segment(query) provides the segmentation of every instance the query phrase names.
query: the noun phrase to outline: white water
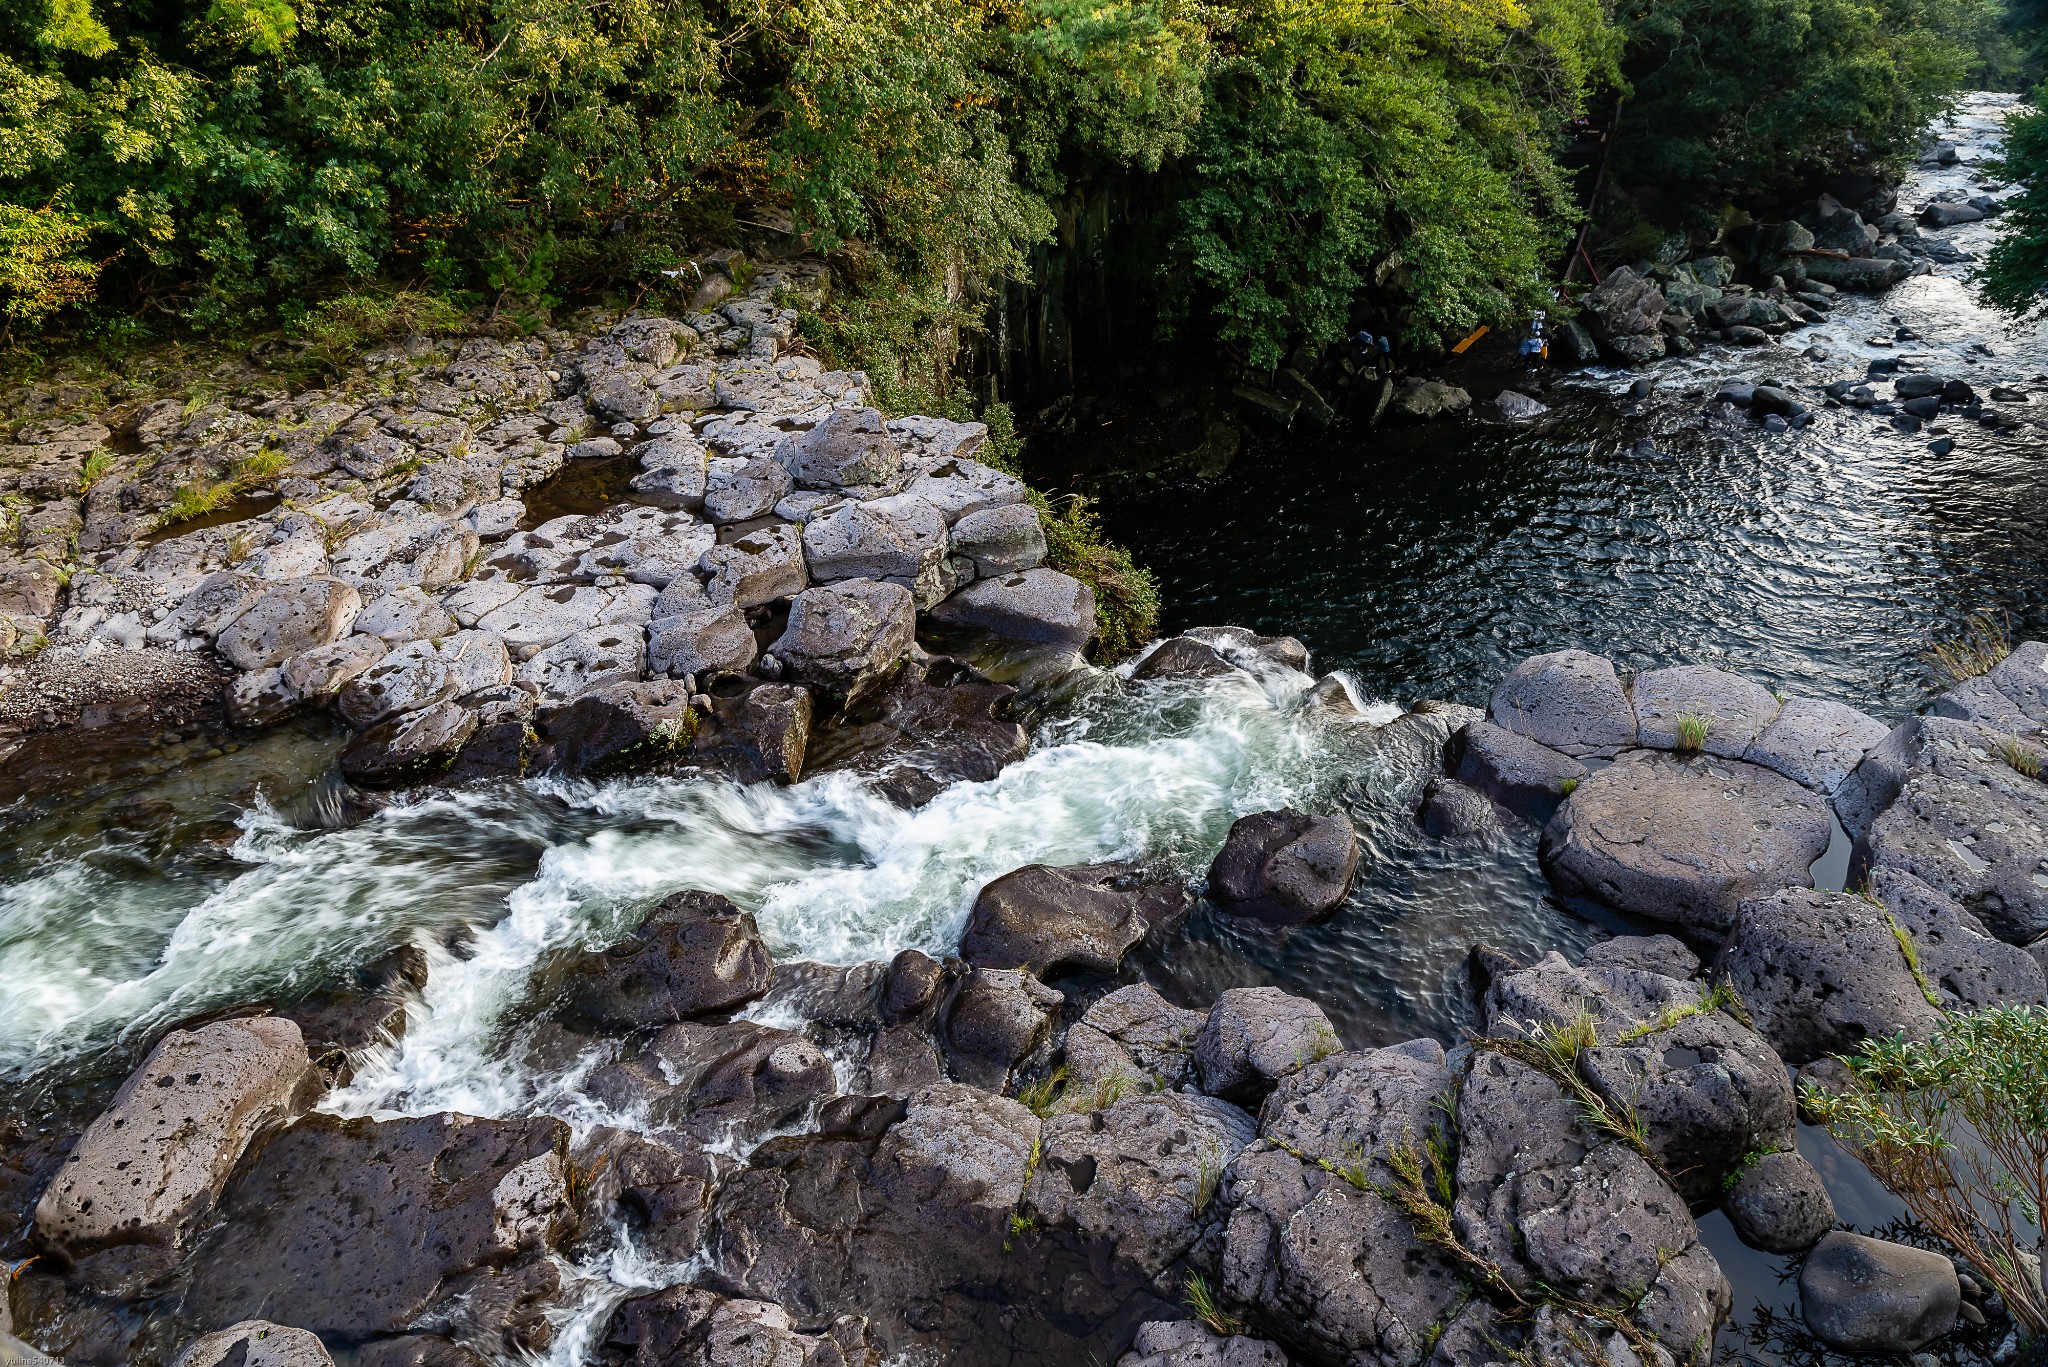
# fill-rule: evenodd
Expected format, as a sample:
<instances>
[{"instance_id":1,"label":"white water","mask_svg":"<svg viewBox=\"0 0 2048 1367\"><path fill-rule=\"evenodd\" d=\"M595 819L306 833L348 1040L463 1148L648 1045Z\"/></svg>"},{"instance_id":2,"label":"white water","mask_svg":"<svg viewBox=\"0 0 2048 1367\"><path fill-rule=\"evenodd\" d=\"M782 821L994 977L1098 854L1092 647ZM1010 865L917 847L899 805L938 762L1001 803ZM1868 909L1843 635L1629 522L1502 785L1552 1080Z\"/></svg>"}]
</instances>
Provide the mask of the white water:
<instances>
[{"instance_id":1,"label":"white water","mask_svg":"<svg viewBox=\"0 0 2048 1367\"><path fill-rule=\"evenodd\" d=\"M1235 816L1286 803L1309 804L1348 775L1333 726L1303 702L1308 676L1269 668L1261 676L1129 689L1102 675L1068 713L1043 725L1032 753L989 783L957 785L917 811L898 810L847 775L826 775L785 789L670 777L591 784L542 780L398 803L347 829L298 829L269 801L244 811L226 868L210 879L130 880L71 853L0 889L1 1073L19 1078L90 1061L121 1042L198 1012L297 991L410 939L428 949L431 978L397 1051L368 1063L330 1106L350 1113L459 1111L494 1116L570 1095L574 1079L529 1074L510 1035L535 965L552 952L610 944L665 894L689 887L719 892L754 911L775 958L847 963L888 958L904 948L949 953L979 887L1022 863L1146 859L1191 875L1207 864Z\"/></svg>"}]
</instances>

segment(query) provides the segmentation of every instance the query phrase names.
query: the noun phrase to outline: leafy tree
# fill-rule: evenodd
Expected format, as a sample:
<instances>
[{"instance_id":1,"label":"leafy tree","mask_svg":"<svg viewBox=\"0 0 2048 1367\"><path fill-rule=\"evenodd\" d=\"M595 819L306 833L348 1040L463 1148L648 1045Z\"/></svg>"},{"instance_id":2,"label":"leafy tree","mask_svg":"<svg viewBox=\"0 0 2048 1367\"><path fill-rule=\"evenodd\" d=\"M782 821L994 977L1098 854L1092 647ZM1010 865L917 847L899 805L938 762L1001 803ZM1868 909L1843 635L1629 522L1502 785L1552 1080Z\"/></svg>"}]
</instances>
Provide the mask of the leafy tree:
<instances>
[{"instance_id":1,"label":"leafy tree","mask_svg":"<svg viewBox=\"0 0 2048 1367\"><path fill-rule=\"evenodd\" d=\"M2016 315L2035 318L2048 311L2048 112L2026 115L2008 122L2002 161L1992 172L2020 187L2020 193L2007 200L2007 212L1998 220L2001 236L1986 258L1982 281L1984 294L1989 303Z\"/></svg>"},{"instance_id":2,"label":"leafy tree","mask_svg":"<svg viewBox=\"0 0 2048 1367\"><path fill-rule=\"evenodd\" d=\"M1701 204L1726 195L1765 189L1805 172L1902 158L1916 149L1929 118L1940 110L1976 60L1971 36L1985 11L1984 0L1627 0L1617 17L1629 36L1626 69L1634 93L1624 112L1626 131L1615 153L1615 173L1627 182L1665 187L1684 203Z\"/></svg>"}]
</instances>

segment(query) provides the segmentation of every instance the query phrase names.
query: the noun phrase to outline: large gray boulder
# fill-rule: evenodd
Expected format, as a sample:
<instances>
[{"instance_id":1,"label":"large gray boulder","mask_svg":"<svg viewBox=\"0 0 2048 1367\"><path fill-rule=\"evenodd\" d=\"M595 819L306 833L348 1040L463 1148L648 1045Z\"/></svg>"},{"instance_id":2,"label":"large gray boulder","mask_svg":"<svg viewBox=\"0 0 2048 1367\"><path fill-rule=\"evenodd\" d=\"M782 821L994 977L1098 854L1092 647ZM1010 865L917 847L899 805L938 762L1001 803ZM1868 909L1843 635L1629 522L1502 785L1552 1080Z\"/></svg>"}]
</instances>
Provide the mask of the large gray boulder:
<instances>
[{"instance_id":1,"label":"large gray boulder","mask_svg":"<svg viewBox=\"0 0 2048 1367\"><path fill-rule=\"evenodd\" d=\"M569 1229L571 1207L565 1164L569 1130L556 1119L484 1120L450 1113L382 1121L314 1114L279 1134L239 1169L220 1201L221 1220L195 1260L183 1312L197 1322L279 1319L344 1342L402 1333L427 1323L461 1322L489 1306L526 1306L507 1317L541 1319L535 1300L560 1287L546 1256Z\"/></svg>"},{"instance_id":2,"label":"large gray boulder","mask_svg":"<svg viewBox=\"0 0 2048 1367\"><path fill-rule=\"evenodd\" d=\"M1048 1228L1074 1228L1087 1241L1105 1246L1167 1291L1171 1286L1170 1270L1194 1245L1205 1223L1222 1214L1215 1200L1223 1171L1255 1137L1253 1118L1224 1101L1189 1093L1160 1092L1127 1096L1100 1112L1052 1116L1042 1128L1041 1158L1024 1193L1025 1209Z\"/></svg>"},{"instance_id":3,"label":"large gray boulder","mask_svg":"<svg viewBox=\"0 0 2048 1367\"><path fill-rule=\"evenodd\" d=\"M1717 967L1753 1015L1758 1030L1786 1062L1799 1067L1825 1055L1852 1052L1869 1039L1904 1032L1913 1038L1926 1038L1941 1019L1940 1009L1926 999L1906 960L1884 909L1853 895L1790 889L1744 902L1722 948Z\"/></svg>"},{"instance_id":4,"label":"large gray boulder","mask_svg":"<svg viewBox=\"0 0 2048 1367\"><path fill-rule=\"evenodd\" d=\"M1802 1313L1810 1330L1825 1343L1842 1352L1901 1355L1916 1352L1954 1328L1960 1303L1960 1286L1953 1263L1943 1255L1838 1230L1826 1236L1807 1256L1799 1276Z\"/></svg>"},{"instance_id":5,"label":"large gray boulder","mask_svg":"<svg viewBox=\"0 0 2048 1367\"><path fill-rule=\"evenodd\" d=\"M1648 970L1589 961L1574 969L1553 952L1528 969L1495 977L1485 999L1488 1036L1514 1038L1563 1029L1590 1011L1595 1043L1578 1050L1574 1065L1580 1078L1613 1109L1636 1116L1651 1152L1684 1198L1699 1207L1719 1200L1723 1181L1751 1154L1791 1147L1795 1137L1795 1098L1783 1064L1760 1036L1727 1013L1711 1007L1703 985Z\"/></svg>"},{"instance_id":6,"label":"large gray boulder","mask_svg":"<svg viewBox=\"0 0 2048 1367\"><path fill-rule=\"evenodd\" d=\"M1631 751L1581 782L1544 828L1541 853L1545 871L1565 892L1583 894L1628 913L1707 930L1725 930L1743 898L1811 884L1810 868L1829 847L1832 829L1823 799L1787 779L1746 762L1704 757L1689 760L1654 751Z\"/></svg>"},{"instance_id":7,"label":"large gray boulder","mask_svg":"<svg viewBox=\"0 0 2048 1367\"><path fill-rule=\"evenodd\" d=\"M977 578L992 578L1031 569L1041 564L1047 553L1047 543L1037 511L1026 503L991 506L961 516L952 526L950 536L951 552L971 561Z\"/></svg>"},{"instance_id":8,"label":"large gray boulder","mask_svg":"<svg viewBox=\"0 0 2048 1367\"><path fill-rule=\"evenodd\" d=\"M1567 786L1575 787L1590 771L1578 760L1489 721L1471 722L1454 733L1446 746L1448 775L1462 784L1481 793L1506 810L1523 819L1538 822L1547 821L1566 794Z\"/></svg>"},{"instance_id":9,"label":"large gray boulder","mask_svg":"<svg viewBox=\"0 0 2048 1367\"><path fill-rule=\"evenodd\" d=\"M192 638L209 639L216 636L253 605L265 590L264 584L254 576L228 570L218 570L207 575L172 607L166 615L148 628L144 638L152 645L170 646Z\"/></svg>"},{"instance_id":10,"label":"large gray boulder","mask_svg":"<svg viewBox=\"0 0 2048 1367\"><path fill-rule=\"evenodd\" d=\"M2001 748L2011 738L1987 736L1966 724L1921 718L1929 733L1895 798L1871 824L1867 837L1872 866L1906 872L1962 904L1999 938L2024 945L2048 933L2048 789L2039 779L2020 772L2005 760Z\"/></svg>"},{"instance_id":11,"label":"large gray boulder","mask_svg":"<svg viewBox=\"0 0 2048 1367\"><path fill-rule=\"evenodd\" d=\"M627 1299L613 1312L594 1360L598 1367L866 1367L876 1359L868 1344L865 1321L842 1315L820 1333L801 1332L785 1308L765 1301L726 1298L695 1286L685 1284Z\"/></svg>"},{"instance_id":12,"label":"large gray boulder","mask_svg":"<svg viewBox=\"0 0 2048 1367\"><path fill-rule=\"evenodd\" d=\"M343 775L350 783L367 788L393 788L425 779L445 769L480 728L480 714L451 699L416 711L390 716L363 733L343 753L338 764Z\"/></svg>"},{"instance_id":13,"label":"large gray boulder","mask_svg":"<svg viewBox=\"0 0 2048 1367\"><path fill-rule=\"evenodd\" d=\"M1914 945L1925 977L1948 1011L1979 1011L2003 1005L2048 1004L2048 982L2044 982L2041 964L2029 950L2000 941L1960 903L1896 868L1878 868L1868 879L1868 893L1879 901Z\"/></svg>"},{"instance_id":14,"label":"large gray boulder","mask_svg":"<svg viewBox=\"0 0 2048 1367\"><path fill-rule=\"evenodd\" d=\"M1094 1002L1066 1034L1065 1051L1069 1086L1086 1094L1117 1076L1156 1090L1177 1090L1191 1079L1194 1041L1206 1020L1204 1013L1173 1006L1148 984L1138 983L1119 988Z\"/></svg>"},{"instance_id":15,"label":"large gray boulder","mask_svg":"<svg viewBox=\"0 0 2048 1367\"><path fill-rule=\"evenodd\" d=\"M673 678L704 678L714 673L747 669L758 656L758 643L741 609L733 605L708 605L702 608L654 619L648 628L647 667L651 674Z\"/></svg>"},{"instance_id":16,"label":"large gray boulder","mask_svg":"<svg viewBox=\"0 0 2048 1367\"><path fill-rule=\"evenodd\" d=\"M581 956L565 971L567 995L579 1012L606 1025L631 1027L669 1024L701 1016L729 1012L767 992L772 976L772 964L753 917L717 894L687 889L663 899L639 926L606 950Z\"/></svg>"},{"instance_id":17,"label":"large gray boulder","mask_svg":"<svg viewBox=\"0 0 2048 1367\"><path fill-rule=\"evenodd\" d=\"M1057 571L1041 567L995 578L983 579L960 590L930 610L932 619L948 626L976 629L1007 640L1062 646L1078 652L1096 635L1095 598L1089 587Z\"/></svg>"},{"instance_id":18,"label":"large gray boulder","mask_svg":"<svg viewBox=\"0 0 2048 1367\"><path fill-rule=\"evenodd\" d=\"M1420 1362L1433 1335L1470 1295L1455 1265L1419 1239L1413 1224L1378 1193L1395 1179L1389 1151L1418 1148L1443 1132L1440 1101L1454 1085L1440 1046L1429 1040L1359 1054L1341 1054L1309 1065L1281 1083L1261 1113L1261 1138L1236 1158L1225 1173L1219 1200L1227 1208L1214 1287L1220 1298L1310 1362Z\"/></svg>"},{"instance_id":19,"label":"large gray boulder","mask_svg":"<svg viewBox=\"0 0 2048 1367\"><path fill-rule=\"evenodd\" d=\"M727 457L710 462L703 504L704 516L717 523L736 522L766 516L792 491L793 482L783 466L771 458L759 457L748 460Z\"/></svg>"},{"instance_id":20,"label":"large gray boulder","mask_svg":"<svg viewBox=\"0 0 2048 1367\"><path fill-rule=\"evenodd\" d=\"M139 1262L169 1264L176 1252L201 1226L245 1150L260 1133L287 1120L311 1065L298 1025L281 1017L224 1020L189 1031L174 1031L160 1041L77 1143L36 1204L35 1225L42 1238L76 1258L118 1246L140 1246Z\"/></svg>"},{"instance_id":21,"label":"large gray boulder","mask_svg":"<svg viewBox=\"0 0 2048 1367\"><path fill-rule=\"evenodd\" d=\"M901 1103L849 1100L843 1111L827 1115L816 1134L768 1141L722 1189L716 1203L711 1263L719 1285L737 1294L773 1301L807 1320L821 1321L846 1312L903 1314L906 1307L932 1306L952 1291L989 1294L1017 1264L1010 1229L1040 1136L1040 1121L1026 1106L975 1087L940 1083L916 1089Z\"/></svg>"},{"instance_id":22,"label":"large gray boulder","mask_svg":"<svg viewBox=\"0 0 2048 1367\"><path fill-rule=\"evenodd\" d=\"M1348 894L1358 863L1358 840L1349 819L1341 814L1320 817L1285 809L1251 814L1236 821L1209 871L1209 896L1226 911L1278 923L1302 923L1320 919L1334 911Z\"/></svg>"},{"instance_id":23,"label":"large gray boulder","mask_svg":"<svg viewBox=\"0 0 2048 1367\"><path fill-rule=\"evenodd\" d=\"M915 646L916 615L911 593L901 586L865 578L806 589L793 600L786 630L770 649L791 677L852 699L868 692Z\"/></svg>"},{"instance_id":24,"label":"large gray boulder","mask_svg":"<svg viewBox=\"0 0 2048 1367\"><path fill-rule=\"evenodd\" d=\"M522 686L531 690L543 705L553 705L574 699L591 691L614 685L629 685L641 681L646 668L647 640L645 628L637 623L620 623L595 627L577 633L539 651L518 665L512 677Z\"/></svg>"},{"instance_id":25,"label":"large gray boulder","mask_svg":"<svg viewBox=\"0 0 2048 1367\"><path fill-rule=\"evenodd\" d=\"M719 544L704 553L699 568L710 577L707 587L708 599L715 604L729 604L743 609L765 605L800 594L810 583L799 529L790 523L753 530L728 543Z\"/></svg>"},{"instance_id":26,"label":"large gray boulder","mask_svg":"<svg viewBox=\"0 0 2048 1367\"><path fill-rule=\"evenodd\" d=\"M190 1344L175 1361L174 1367L333 1367L333 1360L315 1333L262 1320L249 1320L206 1335Z\"/></svg>"},{"instance_id":27,"label":"large gray boulder","mask_svg":"<svg viewBox=\"0 0 2048 1367\"><path fill-rule=\"evenodd\" d=\"M1728 1311L1733 1295L1715 1260L1702 1243L1684 1200L1628 1145L1587 1129L1583 1108L1548 1077L1488 1049L1475 1053L1457 1095L1458 1147L1452 1222L1466 1247L1499 1265L1510 1284L1527 1290L1545 1284L1576 1298L1619 1309L1685 1364L1708 1363L1715 1327Z\"/></svg>"},{"instance_id":28,"label":"large gray boulder","mask_svg":"<svg viewBox=\"0 0 2048 1367\"><path fill-rule=\"evenodd\" d=\"M533 585L504 596L502 590L513 586L497 586L496 602L484 611L470 615L463 610L470 604L459 592L448 599L456 619L498 635L515 661L523 662L567 638L601 626L643 626L649 619L659 595L650 585L629 584L613 588L563 585ZM477 605L485 601L479 593Z\"/></svg>"},{"instance_id":29,"label":"large gray boulder","mask_svg":"<svg viewBox=\"0 0 2048 1367\"><path fill-rule=\"evenodd\" d=\"M357 589L337 578L309 576L272 586L222 630L215 643L221 655L241 670L255 670L270 667L304 650L336 641L348 634L362 605Z\"/></svg>"},{"instance_id":30,"label":"large gray boulder","mask_svg":"<svg viewBox=\"0 0 2048 1367\"><path fill-rule=\"evenodd\" d=\"M1708 724L1701 751L1729 758L1740 758L1781 710L1777 698L1754 682L1709 666L1689 665L1646 671L1633 679L1628 692L1637 721L1639 743L1645 747L1669 750L1680 746L1681 718L1696 717Z\"/></svg>"},{"instance_id":31,"label":"large gray boulder","mask_svg":"<svg viewBox=\"0 0 2048 1367\"><path fill-rule=\"evenodd\" d=\"M1803 1252L1821 1239L1835 1224L1836 1210L1818 1172L1794 1151L1768 1152L1746 1165L1721 1205L1738 1235L1748 1245L1779 1255Z\"/></svg>"},{"instance_id":32,"label":"large gray boulder","mask_svg":"<svg viewBox=\"0 0 2048 1367\"><path fill-rule=\"evenodd\" d=\"M1628 365L1639 365L1664 357L1666 349L1660 322L1667 309L1662 291L1649 279L1637 276L1631 268L1622 265L1609 273L1582 301L1580 318L1604 350Z\"/></svg>"},{"instance_id":33,"label":"large gray boulder","mask_svg":"<svg viewBox=\"0 0 2048 1367\"><path fill-rule=\"evenodd\" d=\"M1262 1099L1282 1078L1343 1049L1333 1026L1318 1004L1271 987L1228 989L1218 997L1194 1043L1195 1072L1203 1091L1245 1106Z\"/></svg>"},{"instance_id":34,"label":"large gray boulder","mask_svg":"<svg viewBox=\"0 0 2048 1367\"><path fill-rule=\"evenodd\" d=\"M1832 795L1872 748L1885 738L1886 727L1863 713L1836 702L1795 697L1786 701L1775 716L1740 757L1778 773L1817 792Z\"/></svg>"},{"instance_id":35,"label":"large gray boulder","mask_svg":"<svg viewBox=\"0 0 2048 1367\"><path fill-rule=\"evenodd\" d=\"M877 409L837 409L814 428L784 437L773 453L799 488L827 490L887 484L899 475L902 456Z\"/></svg>"},{"instance_id":36,"label":"large gray boulder","mask_svg":"<svg viewBox=\"0 0 2048 1367\"><path fill-rule=\"evenodd\" d=\"M992 1091L1006 1091L1016 1068L1047 1043L1063 995L1041 984L1029 970L974 968L958 981L939 1012L939 1038L950 1074L957 1080Z\"/></svg>"},{"instance_id":37,"label":"large gray boulder","mask_svg":"<svg viewBox=\"0 0 2048 1367\"><path fill-rule=\"evenodd\" d=\"M1610 756L1637 742L1637 723L1627 694L1609 661L1580 650L1565 650L1531 657L1512 668L1496 687L1489 701L1488 718L1503 729L1573 757Z\"/></svg>"},{"instance_id":38,"label":"large gray boulder","mask_svg":"<svg viewBox=\"0 0 2048 1367\"><path fill-rule=\"evenodd\" d=\"M896 583L909 590L920 607L929 607L943 597L949 586L943 574L947 548L947 527L937 508L914 496L902 495L869 501L841 503L805 524L801 537L810 578L819 585L849 579L873 579Z\"/></svg>"},{"instance_id":39,"label":"large gray boulder","mask_svg":"<svg viewBox=\"0 0 2048 1367\"><path fill-rule=\"evenodd\" d=\"M416 640L384 653L345 685L335 699L334 710L353 727L366 728L391 715L414 712L443 701L509 682L514 671L505 643L490 631L460 631L439 641Z\"/></svg>"},{"instance_id":40,"label":"large gray boulder","mask_svg":"<svg viewBox=\"0 0 2048 1367\"><path fill-rule=\"evenodd\" d=\"M1149 929L1148 902L1175 911L1183 900L1177 888L1166 889L1165 899L1149 896L1154 891L1137 884L1129 865L1111 864L1069 868L1033 864L1001 876L984 887L975 900L960 945L960 956L972 965L993 968L1028 967L1045 978L1068 972L1114 973L1127 953Z\"/></svg>"}]
</instances>

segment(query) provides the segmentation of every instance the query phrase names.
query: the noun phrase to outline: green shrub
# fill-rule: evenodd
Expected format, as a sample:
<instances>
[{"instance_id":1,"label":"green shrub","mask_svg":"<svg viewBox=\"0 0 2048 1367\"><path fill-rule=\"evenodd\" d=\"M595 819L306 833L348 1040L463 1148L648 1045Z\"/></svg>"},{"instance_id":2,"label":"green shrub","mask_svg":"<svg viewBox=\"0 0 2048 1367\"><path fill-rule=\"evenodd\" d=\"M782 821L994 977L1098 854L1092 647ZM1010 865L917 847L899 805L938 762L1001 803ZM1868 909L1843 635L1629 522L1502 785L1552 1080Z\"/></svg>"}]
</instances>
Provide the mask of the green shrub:
<instances>
[{"instance_id":1,"label":"green shrub","mask_svg":"<svg viewBox=\"0 0 2048 1367\"><path fill-rule=\"evenodd\" d=\"M2048 1192L2048 1065L2048 1008L2019 1006L1948 1016L1926 1044L1899 1037L1871 1042L1848 1059L1848 1086L1840 1092L1809 1084L1801 1092L1806 1106L1927 1227L1983 1273L2028 1336L2048 1335L2048 1302L2040 1278L2040 1229Z\"/></svg>"},{"instance_id":2,"label":"green shrub","mask_svg":"<svg viewBox=\"0 0 2048 1367\"><path fill-rule=\"evenodd\" d=\"M2007 211L1998 220L1999 239L1986 257L1982 278L1985 297L1992 305L2023 318L2036 318L2048 311L2048 112L2037 112L2009 121L2002 159L1990 172L2018 187L2020 192L2007 200Z\"/></svg>"}]
</instances>

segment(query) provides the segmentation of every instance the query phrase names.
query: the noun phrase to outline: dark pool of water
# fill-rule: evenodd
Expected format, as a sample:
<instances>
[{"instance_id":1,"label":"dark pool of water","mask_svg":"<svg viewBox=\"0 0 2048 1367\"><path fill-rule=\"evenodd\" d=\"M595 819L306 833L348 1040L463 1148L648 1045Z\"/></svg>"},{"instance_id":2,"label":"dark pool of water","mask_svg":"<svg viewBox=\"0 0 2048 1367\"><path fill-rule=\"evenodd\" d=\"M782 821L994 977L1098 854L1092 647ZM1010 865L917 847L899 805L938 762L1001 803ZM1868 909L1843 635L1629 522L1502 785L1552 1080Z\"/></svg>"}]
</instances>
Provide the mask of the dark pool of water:
<instances>
[{"instance_id":1,"label":"dark pool of water","mask_svg":"<svg viewBox=\"0 0 2048 1367\"><path fill-rule=\"evenodd\" d=\"M1920 708L1939 684L1923 657L1931 642L1958 635L1978 613L2008 621L2016 637L2048 631L2048 537L2038 512L2048 492L2048 448L2027 437L1976 437L1944 457L1860 414L1827 413L1807 432L1773 438L1745 423L1701 425L1698 402L1672 393L1643 417L1627 417L1604 391L1555 388L1549 424L1528 431L1472 422L1265 437L1222 479L1111 508L1110 526L1160 578L1168 629L1224 621L1302 637L1323 667L1351 668L1371 690L1392 698L1445 697L1480 703L1508 666L1529 654L1573 645L1610 656L1626 669L1689 661L1720 665L1784 691L1842 700L1890 719ZM1632 448L1648 436L1664 454L1646 459Z\"/></svg>"}]
</instances>

